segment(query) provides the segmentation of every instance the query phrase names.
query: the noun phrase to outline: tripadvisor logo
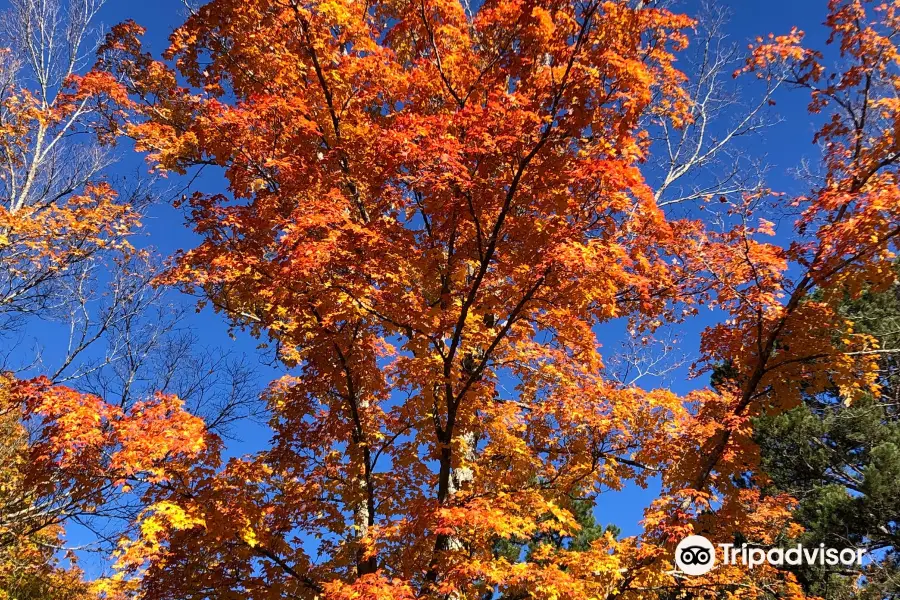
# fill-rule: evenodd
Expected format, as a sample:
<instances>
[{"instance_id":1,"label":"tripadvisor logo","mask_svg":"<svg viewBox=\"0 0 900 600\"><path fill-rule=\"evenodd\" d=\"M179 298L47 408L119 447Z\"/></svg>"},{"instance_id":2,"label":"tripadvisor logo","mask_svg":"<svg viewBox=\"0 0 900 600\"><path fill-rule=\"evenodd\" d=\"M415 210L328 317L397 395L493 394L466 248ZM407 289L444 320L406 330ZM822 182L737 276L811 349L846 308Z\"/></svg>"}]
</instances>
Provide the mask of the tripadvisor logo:
<instances>
[{"instance_id":1,"label":"tripadvisor logo","mask_svg":"<svg viewBox=\"0 0 900 600\"><path fill-rule=\"evenodd\" d=\"M716 561L715 548L711 542L703 536L691 535L682 540L675 549L675 562L679 569L686 574L694 576L705 574L712 569Z\"/></svg>"},{"instance_id":2,"label":"tripadvisor logo","mask_svg":"<svg viewBox=\"0 0 900 600\"><path fill-rule=\"evenodd\" d=\"M829 566L861 566L865 549L843 548L845 549L826 548L824 544L811 548L805 547L801 544L787 548L764 548L721 543L716 546L723 565L744 565L751 569L764 564L775 566L798 566L802 564ZM693 576L703 575L711 570L717 562L717 551L711 542L703 536L691 535L682 540L675 549L675 564L683 573Z\"/></svg>"}]
</instances>

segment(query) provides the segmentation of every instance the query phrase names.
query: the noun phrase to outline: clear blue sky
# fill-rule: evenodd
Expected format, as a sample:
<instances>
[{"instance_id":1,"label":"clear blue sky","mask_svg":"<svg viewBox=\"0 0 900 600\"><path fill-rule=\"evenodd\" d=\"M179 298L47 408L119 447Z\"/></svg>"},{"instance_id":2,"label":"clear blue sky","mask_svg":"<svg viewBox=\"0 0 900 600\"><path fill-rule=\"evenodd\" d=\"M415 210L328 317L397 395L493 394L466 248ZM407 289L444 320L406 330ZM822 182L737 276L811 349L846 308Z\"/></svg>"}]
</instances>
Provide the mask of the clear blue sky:
<instances>
[{"instance_id":1,"label":"clear blue sky","mask_svg":"<svg viewBox=\"0 0 900 600\"><path fill-rule=\"evenodd\" d=\"M784 121L754 141L753 153L766 156L771 166L769 186L787 192L800 191L799 183L788 173L803 157L816 158L817 150L811 143L814 126L805 111L807 98L803 93L783 91L778 97L777 111ZM717 3L731 8L732 16L728 29L733 40L743 46L758 35L787 32L794 24L808 32L809 42L820 47L827 35L821 24L827 11L827 0L739 0ZM126 19L132 19L147 28L145 44L157 56L166 46L166 38L188 13L180 0L108 0L99 18L108 26ZM161 205L154 209L146 220L141 245L152 245L167 254L192 245L196 238L184 225L180 212ZM653 491L630 488L622 492L605 496L597 509L599 521L620 525L626 535L637 533L643 509L654 495ZM238 340L231 340L226 334L226 327L221 317L206 311L191 318L204 343L231 347L238 352L254 353L256 344L247 334L238 334ZM265 443L265 434L261 429L242 429L244 440L232 448L235 453ZM684 351L696 353L699 332L704 323L698 320L690 323L683 331ZM211 174L198 181L194 189L219 192L223 183L217 174ZM121 158L116 170L132 173L144 164L139 157L132 155ZM705 380L690 380L683 376L673 384L678 393L706 384ZM685 12L694 13L699 3L695 0L683 3ZM186 183L172 178L165 186L179 188ZM261 366L261 374L268 380L270 371ZM604 339L609 340L609 329L604 329ZM621 332L622 328L614 325L613 330ZM612 350L616 344L606 344Z\"/></svg>"}]
</instances>

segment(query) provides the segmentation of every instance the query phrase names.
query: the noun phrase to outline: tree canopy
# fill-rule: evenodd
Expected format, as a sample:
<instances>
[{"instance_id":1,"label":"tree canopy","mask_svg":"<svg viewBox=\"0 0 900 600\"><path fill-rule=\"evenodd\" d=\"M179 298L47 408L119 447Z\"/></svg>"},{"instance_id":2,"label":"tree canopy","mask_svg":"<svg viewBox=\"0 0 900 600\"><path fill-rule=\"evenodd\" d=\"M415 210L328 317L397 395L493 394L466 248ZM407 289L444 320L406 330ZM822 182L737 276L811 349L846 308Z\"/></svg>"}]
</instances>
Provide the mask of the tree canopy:
<instances>
[{"instance_id":1,"label":"tree canopy","mask_svg":"<svg viewBox=\"0 0 900 600\"><path fill-rule=\"evenodd\" d=\"M689 45L694 20L657 2L621 0L460 2L456 0L212 0L192 12L159 59L144 51L138 23L117 24L99 48L95 68L68 82L96 98L101 140L130 137L159 174L181 175L207 167L223 176L223 193L194 192L179 200L198 238L156 282L198 295L234 328L248 331L272 348L288 372L264 391L272 437L263 450L236 457L171 393L121 405L41 379L11 384L23 421L44 427L31 446L58 489L76 489L102 503L101 489L140 482L141 512L117 547L117 575L102 582L102 594L145 598L398 599L759 597L800 598L815 592L799 574L766 566L721 565L703 577L687 578L673 566L672 547L689 533L769 547L801 536L804 510L754 437L754 424L828 394L862 410L884 394L882 340L846 307L892 288L900 227L899 2L830 0L827 21L836 58L805 47L799 30L758 40L735 76L766 83L766 101L779 85L808 91L823 157L806 193L790 197L759 187L678 197L696 206L676 217L662 196L686 170L706 162L709 141L692 141L687 157L671 149L672 132L702 131L710 109L676 61ZM637 340L690 318L707 305L722 319L704 331L695 372L718 370L715 386L680 395L664 387L649 390L612 376L599 350L603 327L624 320ZM646 511L641 535L624 537L593 523L588 513L597 492L651 479L661 481L661 494ZM645 175L667 139L670 173L656 190ZM881 491L866 497L885 499L892 480L881 470Z\"/></svg>"},{"instance_id":2,"label":"tree canopy","mask_svg":"<svg viewBox=\"0 0 900 600\"><path fill-rule=\"evenodd\" d=\"M806 529L800 539L811 547L823 543L830 547L865 548L873 560L864 573L866 582L861 591L856 588L860 573L841 569L802 569L800 574L804 587L816 596L827 598L896 598L900 593L898 582L898 553L900 546L897 517L900 512L900 417L898 410L900 374L897 352L900 341L900 289L896 285L878 293L865 292L859 299L845 301L841 311L856 324L856 330L879 339L879 372L880 396L867 396L847 407L836 390L804 399L804 403L788 412L763 418L756 424L755 439L761 445L763 470L771 479L771 485L788 493L800 501L793 518Z\"/></svg>"}]
</instances>

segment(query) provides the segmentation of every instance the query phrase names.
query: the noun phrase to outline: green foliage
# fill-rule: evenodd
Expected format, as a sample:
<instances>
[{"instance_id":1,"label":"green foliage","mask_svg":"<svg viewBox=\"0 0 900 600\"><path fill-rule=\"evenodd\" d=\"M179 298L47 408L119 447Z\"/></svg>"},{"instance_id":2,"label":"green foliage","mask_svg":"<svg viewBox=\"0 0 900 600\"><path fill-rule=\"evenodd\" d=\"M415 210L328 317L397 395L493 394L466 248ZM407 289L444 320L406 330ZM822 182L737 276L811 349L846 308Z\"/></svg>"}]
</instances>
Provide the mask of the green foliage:
<instances>
[{"instance_id":1,"label":"green foliage","mask_svg":"<svg viewBox=\"0 0 900 600\"><path fill-rule=\"evenodd\" d=\"M877 398L871 396L846 407L837 391L804 399L804 404L786 413L759 418L756 423L756 439L761 448L763 469L770 477L773 490L786 491L799 500L795 519L807 529L800 541L808 546L848 547L865 548L872 560L861 573L835 567L802 566L795 573L808 593L830 600L860 599L867 600L900 598L900 428L900 351L900 321L900 286L885 291L865 293L859 300L845 302L841 311L855 323L857 332L873 335L879 340L882 394Z\"/></svg>"}]
</instances>

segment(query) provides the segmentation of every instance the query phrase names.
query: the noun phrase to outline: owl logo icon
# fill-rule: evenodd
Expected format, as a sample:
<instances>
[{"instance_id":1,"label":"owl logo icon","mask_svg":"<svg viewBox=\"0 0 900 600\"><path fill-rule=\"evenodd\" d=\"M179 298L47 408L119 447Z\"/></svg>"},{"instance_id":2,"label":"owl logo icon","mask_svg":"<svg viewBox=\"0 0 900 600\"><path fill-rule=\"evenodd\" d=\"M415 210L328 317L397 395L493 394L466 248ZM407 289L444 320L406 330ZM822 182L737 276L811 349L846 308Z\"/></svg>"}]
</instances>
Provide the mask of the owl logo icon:
<instances>
[{"instance_id":1,"label":"owl logo icon","mask_svg":"<svg viewBox=\"0 0 900 600\"><path fill-rule=\"evenodd\" d=\"M713 544L703 536L691 535L682 540L675 549L675 562L678 568L687 575L696 576L705 574L711 570L715 564L715 550Z\"/></svg>"}]
</instances>

